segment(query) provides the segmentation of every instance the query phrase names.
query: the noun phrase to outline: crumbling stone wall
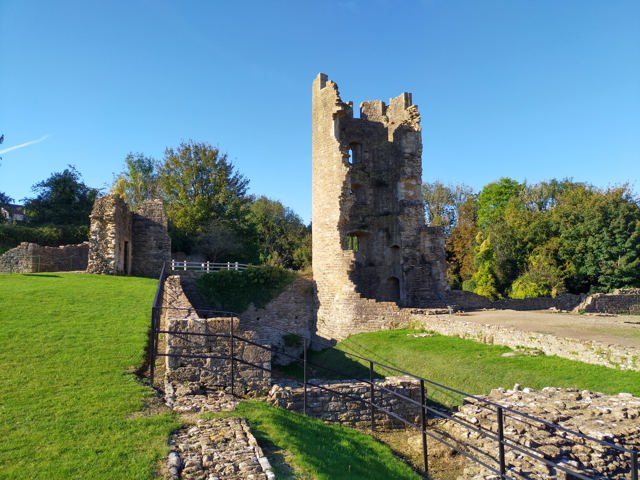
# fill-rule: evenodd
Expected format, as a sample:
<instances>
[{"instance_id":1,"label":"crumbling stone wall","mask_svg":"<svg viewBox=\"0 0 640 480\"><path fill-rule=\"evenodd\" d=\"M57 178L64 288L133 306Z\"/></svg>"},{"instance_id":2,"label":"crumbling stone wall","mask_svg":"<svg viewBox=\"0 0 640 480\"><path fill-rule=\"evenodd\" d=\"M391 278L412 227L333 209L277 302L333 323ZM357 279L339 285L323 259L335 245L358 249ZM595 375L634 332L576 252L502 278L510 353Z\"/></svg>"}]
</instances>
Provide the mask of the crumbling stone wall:
<instances>
[{"instance_id":1,"label":"crumbling stone wall","mask_svg":"<svg viewBox=\"0 0 640 480\"><path fill-rule=\"evenodd\" d=\"M589 313L629 314L640 315L640 289L619 289L610 294L597 294L591 295L573 309L577 312L582 311Z\"/></svg>"},{"instance_id":2,"label":"crumbling stone wall","mask_svg":"<svg viewBox=\"0 0 640 480\"><path fill-rule=\"evenodd\" d=\"M370 387L368 383L356 380L326 381L311 381L323 387L340 392L335 393L313 385L307 386L307 415L331 422L335 422L356 427L365 428L371 426L371 407L365 402L370 400ZM410 377L401 377L388 377L383 380L375 380L374 401L376 405L413 423L418 423L420 416L420 409L418 405L400 398L391 391L420 403L420 382ZM272 387L267 398L267 402L286 409L298 412L303 412L304 388L299 384L279 384ZM377 410L374 414L375 426L381 428L404 428L406 424Z\"/></svg>"},{"instance_id":3,"label":"crumbling stone wall","mask_svg":"<svg viewBox=\"0 0 640 480\"><path fill-rule=\"evenodd\" d=\"M366 303L367 299L404 306L422 307L442 302L443 295L448 290L443 233L440 229L425 226L423 206L421 199L421 140L420 115L408 92L391 99L388 105L379 100L363 102L360 108L360 118L354 118L352 102L344 103L340 97L337 85L320 73L313 83L312 103L313 197L313 267L319 304L317 325L319 336L330 339L342 339L366 319L358 316L359 308L344 310L345 306Z\"/></svg>"},{"instance_id":4,"label":"crumbling stone wall","mask_svg":"<svg viewBox=\"0 0 640 480\"><path fill-rule=\"evenodd\" d=\"M304 276L298 276L287 286L283 292L262 308L256 308L253 304L244 312L240 316L242 329L255 331L260 343L271 345L277 351L272 358L274 363L284 365L290 364L303 354L303 341L307 341L307 347L311 338L311 332L315 325L316 304L314 296L314 287L312 278Z\"/></svg>"},{"instance_id":5,"label":"crumbling stone wall","mask_svg":"<svg viewBox=\"0 0 640 480\"><path fill-rule=\"evenodd\" d=\"M114 194L97 198L90 217L89 252L88 272L115 275L130 275L156 277L160 274L163 263L170 262L171 244L167 229L167 221L163 204L160 200L144 201L138 212L132 213L122 198Z\"/></svg>"},{"instance_id":6,"label":"crumbling stone wall","mask_svg":"<svg viewBox=\"0 0 640 480\"><path fill-rule=\"evenodd\" d=\"M495 389L488 395L465 399L465 403L453 416L483 432L497 433L497 417L495 407L487 408L484 399L501 405L604 441L631 449L640 447L640 399L627 393L612 395L574 389L564 389L548 387L538 391L516 386L513 390ZM631 478L630 456L610 447L557 430L515 414L505 412L504 427L505 439L518 445L532 447L546 459L593 478L622 479ZM512 448L505 447L508 477L545 479L566 478L560 470L533 459ZM490 464L496 465L497 444L495 439L465 428L452 420L441 423L441 428L458 440L468 445L468 450L476 455L480 452L486 452L490 455L481 459ZM478 464L469 465L461 478L472 479L494 478Z\"/></svg>"},{"instance_id":7,"label":"crumbling stone wall","mask_svg":"<svg viewBox=\"0 0 640 480\"><path fill-rule=\"evenodd\" d=\"M88 273L93 273L115 275L128 275L131 271L132 233L132 220L131 213L122 198L114 194L96 198L90 218L89 251Z\"/></svg>"},{"instance_id":8,"label":"crumbling stone wall","mask_svg":"<svg viewBox=\"0 0 640 480\"><path fill-rule=\"evenodd\" d=\"M163 293L163 328L176 333L166 335L166 354L185 356L166 357L165 388L169 397L185 392L220 389L230 387L232 366L229 357L232 345L229 336L232 327L236 336L258 343L256 332L241 330L239 318L232 317L200 318L182 290L180 276L170 276L165 281ZM267 350L236 339L233 343L234 358L241 360L233 362L235 394L256 395L268 391L271 381L271 352ZM257 368L246 363L262 366ZM198 356L215 358L194 358Z\"/></svg>"},{"instance_id":9,"label":"crumbling stone wall","mask_svg":"<svg viewBox=\"0 0 640 480\"><path fill-rule=\"evenodd\" d=\"M132 257L132 274L137 276L154 277L159 275L164 263L168 265L171 261L171 242L168 232L167 219L163 202L159 200L150 200L143 202L139 210L132 215L132 241L134 251Z\"/></svg>"},{"instance_id":10,"label":"crumbling stone wall","mask_svg":"<svg viewBox=\"0 0 640 480\"><path fill-rule=\"evenodd\" d=\"M56 247L41 246L34 243L22 242L20 245L6 252L0 256L0 272L28 273L39 272L70 271L84 270L87 268L89 245L87 242L76 245L67 245Z\"/></svg>"}]
</instances>

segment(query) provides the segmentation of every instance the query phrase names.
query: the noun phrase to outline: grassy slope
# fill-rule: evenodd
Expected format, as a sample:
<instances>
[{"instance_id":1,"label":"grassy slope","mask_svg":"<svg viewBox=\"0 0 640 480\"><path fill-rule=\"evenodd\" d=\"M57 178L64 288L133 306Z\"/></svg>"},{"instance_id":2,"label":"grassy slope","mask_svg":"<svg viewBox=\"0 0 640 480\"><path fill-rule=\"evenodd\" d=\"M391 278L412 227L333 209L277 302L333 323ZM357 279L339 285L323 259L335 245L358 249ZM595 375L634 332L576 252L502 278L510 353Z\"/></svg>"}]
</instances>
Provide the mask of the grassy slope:
<instances>
[{"instance_id":1,"label":"grassy slope","mask_svg":"<svg viewBox=\"0 0 640 480\"><path fill-rule=\"evenodd\" d=\"M500 387L511 388L515 383L538 389L546 386L573 387L613 394L625 391L640 396L640 372L621 371L564 359L554 356L524 356L502 357L503 353L512 351L506 347L483 344L468 340L436 335L429 337L416 338L407 335L414 332L409 330L394 330L355 335L337 344L338 352L330 350L313 354L310 361L333 368L349 369L351 376L368 376L368 372L341 352L351 352L424 377L457 389L474 394L487 393L493 388ZM435 399L448 404L460 402L460 398L437 394ZM386 375L394 372L379 372Z\"/></svg>"},{"instance_id":2,"label":"grassy slope","mask_svg":"<svg viewBox=\"0 0 640 480\"><path fill-rule=\"evenodd\" d=\"M283 410L257 401L241 403L235 411L223 415L238 416L246 418L259 443L274 446L279 449L286 449L292 456L290 462L303 472L303 477L321 480L359 479L376 480L399 479L397 480L421 478L401 461L395 458L388 447L379 443L368 435L343 426L327 424L319 420ZM281 473L278 478L287 477Z\"/></svg>"},{"instance_id":3,"label":"grassy slope","mask_svg":"<svg viewBox=\"0 0 640 480\"><path fill-rule=\"evenodd\" d=\"M152 416L130 416L143 406L144 398L152 393L126 370L141 363L147 328L149 311L156 283L151 279L55 273L34 275L0 275L0 422L0 478L61 479L75 478L108 479L137 479L152 478L156 462L166 448L166 440L171 430L177 426L174 417L167 414Z\"/></svg>"}]
</instances>

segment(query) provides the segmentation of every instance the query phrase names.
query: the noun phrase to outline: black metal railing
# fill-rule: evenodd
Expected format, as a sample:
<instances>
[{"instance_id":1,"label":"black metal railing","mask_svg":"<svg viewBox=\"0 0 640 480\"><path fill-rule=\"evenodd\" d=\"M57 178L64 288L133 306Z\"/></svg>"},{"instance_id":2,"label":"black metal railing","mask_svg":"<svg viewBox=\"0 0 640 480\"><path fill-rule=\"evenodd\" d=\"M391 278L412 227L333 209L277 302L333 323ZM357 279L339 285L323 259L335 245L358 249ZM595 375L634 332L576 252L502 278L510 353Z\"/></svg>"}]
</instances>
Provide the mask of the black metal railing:
<instances>
[{"instance_id":1,"label":"black metal railing","mask_svg":"<svg viewBox=\"0 0 640 480\"><path fill-rule=\"evenodd\" d=\"M176 357L226 360L230 362L228 386L232 395L236 395L236 365L242 364L264 371L271 371L260 364L253 363L236 355L238 345L250 345L288 358L302 366L303 413L307 415L308 387L314 387L332 393L347 401L357 401L369 407L372 431L376 429L376 413L380 413L420 433L422 438L422 456L424 472L428 474L428 438L441 443L496 475L501 479L528 478L527 474L511 469L506 454L508 449L558 472L563 472L577 479L609 478L605 474L548 460L540 451L509 436L505 428L505 420L517 421L546 430L555 435L575 438L580 443L590 442L604 449L609 449L628 459L628 479L638 480L638 453L636 449L625 447L572 430L529 414L456 389L389 365L384 364L353 353L341 352L367 369L368 375L355 379L369 386L368 399L341 391L318 381L309 379L309 373L324 371L338 378L345 378L345 372L311 362L308 355L309 339L300 335L287 333L299 337L303 350L301 356L290 355L278 348L263 345L239 335L234 326L235 312L204 311L205 318L226 318L230 322L226 331L214 333L188 332L160 327L160 319L164 309L160 304L162 296L161 280L152 309L151 346L149 364L151 384L154 380L155 363L158 357ZM204 336L225 339L230 347L223 354L192 353L184 352L170 353L158 351L158 338L159 334L179 336L183 338ZM474 424L452 413L433 400L438 395L428 395L434 390L445 392L458 399L463 398L480 408L491 411L495 419L488 428ZM429 425L427 417L451 421L466 431L494 441L496 450L486 451L475 445ZM393 372L413 379L420 385L420 401L375 382L379 372ZM403 416L376 402L376 396L380 397L382 393L393 396L400 402L405 402L413 406L420 413L418 421ZM166 309L181 312L180 316L184 318L185 313L195 313L195 309Z\"/></svg>"}]
</instances>

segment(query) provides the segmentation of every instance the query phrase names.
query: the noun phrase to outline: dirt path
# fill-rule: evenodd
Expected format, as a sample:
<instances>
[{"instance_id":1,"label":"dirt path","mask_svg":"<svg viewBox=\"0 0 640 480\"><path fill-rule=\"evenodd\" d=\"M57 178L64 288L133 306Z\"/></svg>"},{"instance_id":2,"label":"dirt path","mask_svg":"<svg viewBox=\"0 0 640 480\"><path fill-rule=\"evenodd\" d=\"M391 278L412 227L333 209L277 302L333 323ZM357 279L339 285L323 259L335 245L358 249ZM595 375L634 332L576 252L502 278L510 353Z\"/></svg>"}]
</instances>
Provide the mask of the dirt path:
<instances>
[{"instance_id":1,"label":"dirt path","mask_svg":"<svg viewBox=\"0 0 640 480\"><path fill-rule=\"evenodd\" d=\"M462 320L481 324L491 324L514 328L520 330L554 335L558 337L586 340L595 340L609 344L640 348L640 316L636 315L612 316L605 316L586 314L561 313L545 311L484 310L455 314Z\"/></svg>"}]
</instances>

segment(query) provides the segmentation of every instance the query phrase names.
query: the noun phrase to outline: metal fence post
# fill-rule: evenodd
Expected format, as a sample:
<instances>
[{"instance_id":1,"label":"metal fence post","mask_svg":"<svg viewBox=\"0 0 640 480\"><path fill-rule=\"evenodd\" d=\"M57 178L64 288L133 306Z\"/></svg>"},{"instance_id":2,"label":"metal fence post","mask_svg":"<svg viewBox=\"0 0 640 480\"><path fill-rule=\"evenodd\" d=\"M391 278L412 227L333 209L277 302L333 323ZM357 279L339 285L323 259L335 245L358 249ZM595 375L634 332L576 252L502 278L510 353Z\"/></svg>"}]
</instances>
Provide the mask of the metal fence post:
<instances>
[{"instance_id":1,"label":"metal fence post","mask_svg":"<svg viewBox=\"0 0 640 480\"><path fill-rule=\"evenodd\" d=\"M306 338L303 337L303 395L303 414L307 415L307 351Z\"/></svg>"},{"instance_id":2,"label":"metal fence post","mask_svg":"<svg viewBox=\"0 0 640 480\"><path fill-rule=\"evenodd\" d=\"M638 480L638 452L637 448L633 448L631 456L631 463L632 477L631 475L632 480Z\"/></svg>"},{"instance_id":3,"label":"metal fence post","mask_svg":"<svg viewBox=\"0 0 640 480\"><path fill-rule=\"evenodd\" d=\"M375 392L374 385L374 377L373 362L369 360L369 369L370 391L370 408L371 426L371 430L374 431L375 429L375 413L374 400L375 400L374 396Z\"/></svg>"},{"instance_id":4,"label":"metal fence post","mask_svg":"<svg viewBox=\"0 0 640 480\"><path fill-rule=\"evenodd\" d=\"M500 405L497 408L497 424L498 430L499 452L500 478L505 480L506 476L505 458L504 445L504 438L503 415L503 409Z\"/></svg>"},{"instance_id":5,"label":"metal fence post","mask_svg":"<svg viewBox=\"0 0 640 480\"><path fill-rule=\"evenodd\" d=\"M230 350L231 372L231 395L234 396L235 371L234 362L234 335L233 320L233 316L230 319Z\"/></svg>"},{"instance_id":6,"label":"metal fence post","mask_svg":"<svg viewBox=\"0 0 640 480\"><path fill-rule=\"evenodd\" d=\"M423 462L425 475L429 474L428 473L428 460L427 437L426 431L427 427L426 418L427 414L426 407L426 391L424 381L423 379L420 379L420 393L421 397L420 401L421 409L420 413L421 423L422 448L423 454Z\"/></svg>"},{"instance_id":7,"label":"metal fence post","mask_svg":"<svg viewBox=\"0 0 640 480\"><path fill-rule=\"evenodd\" d=\"M150 348L148 357L150 373L150 381L152 388L154 383L154 373L155 368L154 364L155 336L155 307L152 307L151 326L151 333L150 331L151 338L150 344L149 348Z\"/></svg>"}]
</instances>

